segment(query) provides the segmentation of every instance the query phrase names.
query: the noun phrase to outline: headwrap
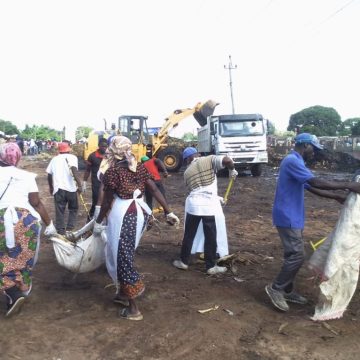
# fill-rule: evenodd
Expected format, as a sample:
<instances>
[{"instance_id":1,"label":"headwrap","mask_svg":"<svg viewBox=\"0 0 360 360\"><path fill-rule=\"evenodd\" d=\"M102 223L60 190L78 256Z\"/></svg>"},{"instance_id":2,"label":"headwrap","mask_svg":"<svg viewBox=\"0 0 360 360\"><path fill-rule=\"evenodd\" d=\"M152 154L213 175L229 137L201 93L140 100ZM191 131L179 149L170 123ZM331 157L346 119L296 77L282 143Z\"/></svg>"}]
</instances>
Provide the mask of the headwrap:
<instances>
[{"instance_id":1,"label":"headwrap","mask_svg":"<svg viewBox=\"0 0 360 360\"><path fill-rule=\"evenodd\" d=\"M132 149L132 142L127 137L123 136L114 136L112 139L110 144L106 151L106 157L110 165L113 166L116 160L127 160L129 170L136 173L137 162L134 156L131 151Z\"/></svg>"},{"instance_id":2,"label":"headwrap","mask_svg":"<svg viewBox=\"0 0 360 360\"><path fill-rule=\"evenodd\" d=\"M22 154L20 149L18 145L14 142L9 142L0 145L0 161L7 165L16 166L18 163L20 159Z\"/></svg>"}]
</instances>

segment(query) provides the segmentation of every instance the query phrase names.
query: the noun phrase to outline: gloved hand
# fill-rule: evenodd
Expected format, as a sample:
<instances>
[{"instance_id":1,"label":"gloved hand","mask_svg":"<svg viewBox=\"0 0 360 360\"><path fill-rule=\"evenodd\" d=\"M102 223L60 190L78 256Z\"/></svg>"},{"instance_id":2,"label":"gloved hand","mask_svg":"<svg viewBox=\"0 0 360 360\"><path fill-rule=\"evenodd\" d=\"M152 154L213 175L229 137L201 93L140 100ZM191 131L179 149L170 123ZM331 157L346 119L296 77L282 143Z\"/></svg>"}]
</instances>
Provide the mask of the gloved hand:
<instances>
[{"instance_id":1,"label":"gloved hand","mask_svg":"<svg viewBox=\"0 0 360 360\"><path fill-rule=\"evenodd\" d=\"M179 218L172 212L166 215L166 220L169 224L174 225L177 227L179 226L180 222Z\"/></svg>"},{"instance_id":2,"label":"gloved hand","mask_svg":"<svg viewBox=\"0 0 360 360\"><path fill-rule=\"evenodd\" d=\"M44 234L45 236L49 236L49 237L53 235L57 234L57 231L53 223L53 221L51 221L49 225L45 227Z\"/></svg>"},{"instance_id":3,"label":"gloved hand","mask_svg":"<svg viewBox=\"0 0 360 360\"><path fill-rule=\"evenodd\" d=\"M87 188L87 181L83 181L82 184L81 190L83 193L86 192Z\"/></svg>"},{"instance_id":4,"label":"gloved hand","mask_svg":"<svg viewBox=\"0 0 360 360\"><path fill-rule=\"evenodd\" d=\"M103 225L96 222L94 223L93 234L95 235L99 235L97 236L101 235L102 231L104 231L106 228L107 227Z\"/></svg>"},{"instance_id":5,"label":"gloved hand","mask_svg":"<svg viewBox=\"0 0 360 360\"><path fill-rule=\"evenodd\" d=\"M235 168L230 170L229 168L229 176L230 178L235 179L238 175L238 173L236 169Z\"/></svg>"},{"instance_id":6,"label":"gloved hand","mask_svg":"<svg viewBox=\"0 0 360 360\"><path fill-rule=\"evenodd\" d=\"M98 205L96 206L95 207L93 218L94 219L96 220L100 212L101 208L102 207Z\"/></svg>"}]
</instances>

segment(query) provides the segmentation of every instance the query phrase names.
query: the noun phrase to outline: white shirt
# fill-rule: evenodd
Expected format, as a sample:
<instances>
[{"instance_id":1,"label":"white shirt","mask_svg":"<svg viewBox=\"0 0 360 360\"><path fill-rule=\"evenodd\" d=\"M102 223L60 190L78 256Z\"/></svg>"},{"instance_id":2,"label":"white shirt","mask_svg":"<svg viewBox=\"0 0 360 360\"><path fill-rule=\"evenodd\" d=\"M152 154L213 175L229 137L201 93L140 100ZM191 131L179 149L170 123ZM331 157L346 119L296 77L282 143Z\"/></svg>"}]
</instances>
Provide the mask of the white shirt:
<instances>
[{"instance_id":1,"label":"white shirt","mask_svg":"<svg viewBox=\"0 0 360 360\"><path fill-rule=\"evenodd\" d=\"M54 187L53 196L60 189L71 192L77 192L77 186L75 181L71 173L70 168L74 167L78 170L78 160L76 156L72 154L65 153L58 155L51 160L46 170L47 173L52 175L53 179L53 189Z\"/></svg>"},{"instance_id":2,"label":"white shirt","mask_svg":"<svg viewBox=\"0 0 360 360\"><path fill-rule=\"evenodd\" d=\"M38 218L40 218L39 214L35 210L29 203L28 194L34 192L38 192L38 187L35 179L37 175L33 173L17 168L13 166L8 166L4 167L0 167L0 198L3 193L5 193L0 201L0 208L8 208L9 206L25 208ZM10 185L5 192L5 190L8 184Z\"/></svg>"}]
</instances>

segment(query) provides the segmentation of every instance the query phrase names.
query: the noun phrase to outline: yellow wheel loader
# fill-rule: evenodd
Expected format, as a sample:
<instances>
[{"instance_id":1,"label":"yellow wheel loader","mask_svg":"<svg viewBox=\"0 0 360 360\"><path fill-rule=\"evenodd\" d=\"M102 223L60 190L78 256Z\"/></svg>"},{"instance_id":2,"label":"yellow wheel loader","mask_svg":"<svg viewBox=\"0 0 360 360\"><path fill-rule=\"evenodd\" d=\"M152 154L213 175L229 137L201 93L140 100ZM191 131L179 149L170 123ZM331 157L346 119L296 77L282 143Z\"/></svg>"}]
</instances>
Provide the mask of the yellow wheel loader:
<instances>
[{"instance_id":1,"label":"yellow wheel loader","mask_svg":"<svg viewBox=\"0 0 360 360\"><path fill-rule=\"evenodd\" d=\"M182 165L182 147L177 145L169 145L169 131L174 128L184 119L191 115L196 119L200 126L204 126L207 122L207 117L214 114L215 107L219 104L209 99L206 103L197 103L193 108L181 109L176 110L167 117L163 125L157 132L150 134L147 125L148 116L127 115L123 115L118 118L118 126L113 126L111 130L93 131L89 136L83 152L83 158L87 159L90 154L98 148L98 142L100 138L108 138L113 135L122 135L127 137L133 142L132 150L138 161L145 155L150 157L155 156L164 162L166 167L169 172L176 172Z\"/></svg>"}]
</instances>

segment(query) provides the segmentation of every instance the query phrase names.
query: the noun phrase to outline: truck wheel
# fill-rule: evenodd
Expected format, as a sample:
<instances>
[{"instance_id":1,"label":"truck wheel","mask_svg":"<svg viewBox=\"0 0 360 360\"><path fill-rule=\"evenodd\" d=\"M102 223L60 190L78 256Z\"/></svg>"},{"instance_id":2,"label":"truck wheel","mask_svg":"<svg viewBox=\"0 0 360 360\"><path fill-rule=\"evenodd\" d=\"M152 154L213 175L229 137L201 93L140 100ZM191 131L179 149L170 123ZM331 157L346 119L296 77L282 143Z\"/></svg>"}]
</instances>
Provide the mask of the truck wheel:
<instances>
[{"instance_id":1,"label":"truck wheel","mask_svg":"<svg viewBox=\"0 0 360 360\"><path fill-rule=\"evenodd\" d=\"M173 147L168 147L158 153L157 157L161 160L162 160L168 172L175 172L179 170L181 168L182 164L182 153L177 148Z\"/></svg>"},{"instance_id":2,"label":"truck wheel","mask_svg":"<svg viewBox=\"0 0 360 360\"><path fill-rule=\"evenodd\" d=\"M252 176L257 177L261 176L262 170L261 164L254 164L256 165L252 165L250 170L252 175Z\"/></svg>"}]
</instances>

